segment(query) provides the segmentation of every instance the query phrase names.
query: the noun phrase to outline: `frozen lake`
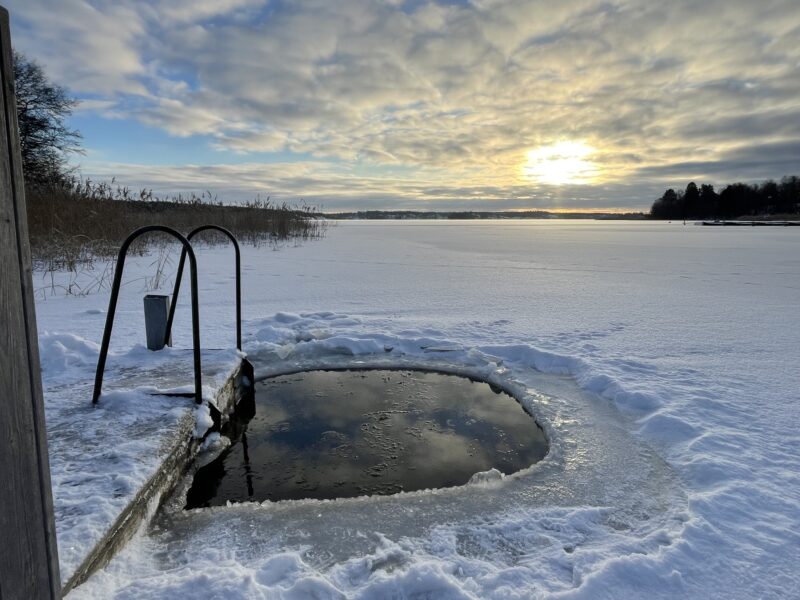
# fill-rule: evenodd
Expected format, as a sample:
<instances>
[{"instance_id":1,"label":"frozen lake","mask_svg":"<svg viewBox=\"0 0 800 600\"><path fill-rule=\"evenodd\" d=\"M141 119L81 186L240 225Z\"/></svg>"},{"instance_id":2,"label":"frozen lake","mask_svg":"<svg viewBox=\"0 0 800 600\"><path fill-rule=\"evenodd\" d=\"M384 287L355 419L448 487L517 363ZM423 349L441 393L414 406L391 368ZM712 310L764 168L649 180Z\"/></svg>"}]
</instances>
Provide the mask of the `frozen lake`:
<instances>
[{"instance_id":1,"label":"frozen lake","mask_svg":"<svg viewBox=\"0 0 800 600\"><path fill-rule=\"evenodd\" d=\"M243 248L245 349L280 372L290 364L314 366L359 362L442 364L499 378L531 394L560 453L562 463L542 461L541 479L576 467L568 485L529 496L515 480L499 482L485 494L464 496L471 508L458 509L458 494L384 504L392 518L381 520L381 506L293 507L282 505L203 509L173 525L191 543L179 540L169 524L135 542L94 579L74 592L74 597L168 597L200 590L240 597L316 594L322 597L449 597L453 598L612 597L782 598L799 590L800 530L800 376L800 236L791 228L704 228L680 223L557 221L420 221L340 222L322 240L280 250ZM204 344L213 348L233 345L231 251L217 247L199 251ZM37 303L40 332L60 331L99 342L108 297L105 293L82 297L48 296ZM143 343L140 285L133 282L122 295L117 318L128 318L128 336L115 329L117 344ZM189 310L183 295L174 330L177 345L189 345ZM337 544L321 542L328 521L339 524ZM264 533L260 546L241 550L253 527ZM614 444L595 445L600 433L621 432ZM419 516L407 511L416 503L425 509Z\"/></svg>"}]
</instances>

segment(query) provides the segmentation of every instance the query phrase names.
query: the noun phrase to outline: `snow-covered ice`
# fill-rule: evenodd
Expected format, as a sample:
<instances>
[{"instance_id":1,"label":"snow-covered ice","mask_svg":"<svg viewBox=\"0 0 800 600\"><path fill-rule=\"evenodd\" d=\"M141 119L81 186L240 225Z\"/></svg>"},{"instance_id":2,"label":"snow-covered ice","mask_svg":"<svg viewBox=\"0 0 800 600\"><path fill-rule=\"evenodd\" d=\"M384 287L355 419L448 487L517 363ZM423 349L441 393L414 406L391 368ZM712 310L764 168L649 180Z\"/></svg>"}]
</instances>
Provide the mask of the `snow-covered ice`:
<instances>
[{"instance_id":1,"label":"snow-covered ice","mask_svg":"<svg viewBox=\"0 0 800 600\"><path fill-rule=\"evenodd\" d=\"M280 250L243 248L245 347L261 376L294 368L342 364L423 366L479 375L512 388L540 419L553 444L547 459L523 473L460 488L371 499L246 505L190 511L166 510L102 571L70 595L76 598L258 597L629 598L653 597L772 598L798 597L800 556L799 379L800 240L794 230L777 228L707 228L658 223L547 221L346 222L330 228L326 239ZM101 334L105 293L83 298L50 296L37 302L50 430L54 380L76 381L86 374ZM222 247L200 251L203 346L223 348L232 345L233 308L229 250ZM119 309L129 317L114 338L122 349L141 338L141 294L128 290ZM189 310L183 297L175 329L176 346L189 346ZM55 488L59 494L59 447L52 447Z\"/></svg>"}]
</instances>

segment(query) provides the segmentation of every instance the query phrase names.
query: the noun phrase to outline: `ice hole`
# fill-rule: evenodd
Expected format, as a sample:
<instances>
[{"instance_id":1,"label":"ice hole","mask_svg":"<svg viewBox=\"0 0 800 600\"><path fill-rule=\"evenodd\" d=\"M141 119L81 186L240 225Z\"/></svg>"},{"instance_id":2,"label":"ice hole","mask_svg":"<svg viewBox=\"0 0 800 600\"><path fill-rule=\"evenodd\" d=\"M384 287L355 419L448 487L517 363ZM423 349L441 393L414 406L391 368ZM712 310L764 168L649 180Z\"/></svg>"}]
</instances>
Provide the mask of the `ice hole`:
<instances>
[{"instance_id":1,"label":"ice hole","mask_svg":"<svg viewBox=\"0 0 800 600\"><path fill-rule=\"evenodd\" d=\"M468 483L473 475L495 469L506 475L526 468L546 456L548 445L542 429L514 398L489 384L458 376L414 370L361 370L329 371L317 370L269 378L256 384L255 410L236 412L224 433L231 438L231 446L212 462L198 469L187 495L186 509L224 504L230 502L341 498L458 486Z\"/></svg>"}]
</instances>

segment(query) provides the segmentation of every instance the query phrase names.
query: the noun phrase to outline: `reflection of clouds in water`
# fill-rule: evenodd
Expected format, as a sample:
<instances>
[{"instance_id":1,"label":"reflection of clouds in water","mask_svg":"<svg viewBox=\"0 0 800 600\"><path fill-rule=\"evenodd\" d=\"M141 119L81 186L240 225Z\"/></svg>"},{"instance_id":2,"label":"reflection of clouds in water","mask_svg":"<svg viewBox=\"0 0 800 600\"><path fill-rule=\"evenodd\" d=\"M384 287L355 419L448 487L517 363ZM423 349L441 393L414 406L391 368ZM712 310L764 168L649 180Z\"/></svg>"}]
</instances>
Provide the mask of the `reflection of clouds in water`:
<instances>
[{"instance_id":1,"label":"reflection of clouds in water","mask_svg":"<svg viewBox=\"0 0 800 600\"><path fill-rule=\"evenodd\" d=\"M332 447L323 441L303 450L282 443L268 442L261 444L256 453L250 452L250 459L256 483L264 486L265 493L259 499L270 497L289 497L299 490L335 489L347 486L352 489L352 484L364 478L363 467L358 460L358 454L351 448L346 452L336 452L342 445Z\"/></svg>"},{"instance_id":2,"label":"reflection of clouds in water","mask_svg":"<svg viewBox=\"0 0 800 600\"><path fill-rule=\"evenodd\" d=\"M264 414L258 413L258 418L263 420L266 426L270 428L277 427L283 423L288 425L291 418L290 412L285 408L277 404L275 404L270 406L270 411L264 411Z\"/></svg>"},{"instance_id":3,"label":"reflection of clouds in water","mask_svg":"<svg viewBox=\"0 0 800 600\"><path fill-rule=\"evenodd\" d=\"M474 473L496 467L505 473L517 471L544 457L547 442L533 420L511 396L496 393L486 384L450 375L405 371L316 371L270 379L258 386L256 417L248 424L250 471L254 475L256 499L309 498L331 498L466 484ZM240 499L241 482L227 480L241 478L244 472L242 446L238 444L222 459L227 473L219 483L215 505Z\"/></svg>"},{"instance_id":4,"label":"reflection of clouds in water","mask_svg":"<svg viewBox=\"0 0 800 600\"><path fill-rule=\"evenodd\" d=\"M449 480L454 473L469 471L475 472L485 470L481 465L491 465L492 461L487 449L468 438L450 431L422 430L422 443L409 445L408 450L404 456L404 462L408 469L414 469Z\"/></svg>"},{"instance_id":5,"label":"reflection of clouds in water","mask_svg":"<svg viewBox=\"0 0 800 600\"><path fill-rule=\"evenodd\" d=\"M490 422L509 431L530 435L531 430L537 427L535 420L525 413L520 405L519 411L509 410L506 402L501 402L502 397L498 396L494 399L480 398L476 393L475 398L470 398L465 413L477 421Z\"/></svg>"},{"instance_id":6,"label":"reflection of clouds in water","mask_svg":"<svg viewBox=\"0 0 800 600\"><path fill-rule=\"evenodd\" d=\"M309 416L313 415L330 424L332 428L345 427L360 415L373 412L387 400L401 402L401 398L393 397L400 391L386 390L386 379L396 382L399 376L393 372L390 376L379 379L353 372L314 371L298 375L264 381L262 386L272 404L272 396L278 401L291 407L293 411Z\"/></svg>"}]
</instances>

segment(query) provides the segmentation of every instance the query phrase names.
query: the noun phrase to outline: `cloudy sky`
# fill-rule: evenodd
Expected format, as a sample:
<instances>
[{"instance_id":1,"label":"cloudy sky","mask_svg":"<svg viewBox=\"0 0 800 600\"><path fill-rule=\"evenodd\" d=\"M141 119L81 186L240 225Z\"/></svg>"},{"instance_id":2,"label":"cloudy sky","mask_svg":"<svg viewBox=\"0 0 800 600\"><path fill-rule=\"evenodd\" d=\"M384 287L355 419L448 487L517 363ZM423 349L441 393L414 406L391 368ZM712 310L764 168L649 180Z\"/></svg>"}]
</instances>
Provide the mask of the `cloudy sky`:
<instances>
[{"instance_id":1,"label":"cloudy sky","mask_svg":"<svg viewBox=\"0 0 800 600\"><path fill-rule=\"evenodd\" d=\"M170 192L209 190L230 201L270 195L273 200L313 204L327 209L399 208L431 210L552 208L556 209L644 209L668 186L684 186L690 180L720 184L800 174L800 2L796 0L335 0L284 1L264 0L4 0L11 14L14 47L43 64L49 75L83 101L72 122L83 134L86 154L78 159L82 174Z\"/></svg>"}]
</instances>

